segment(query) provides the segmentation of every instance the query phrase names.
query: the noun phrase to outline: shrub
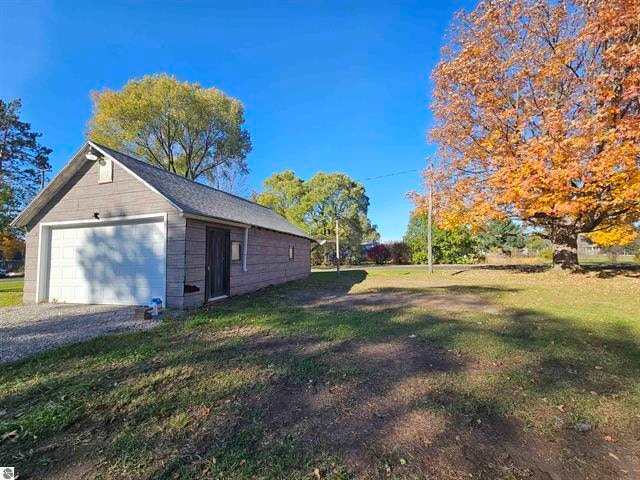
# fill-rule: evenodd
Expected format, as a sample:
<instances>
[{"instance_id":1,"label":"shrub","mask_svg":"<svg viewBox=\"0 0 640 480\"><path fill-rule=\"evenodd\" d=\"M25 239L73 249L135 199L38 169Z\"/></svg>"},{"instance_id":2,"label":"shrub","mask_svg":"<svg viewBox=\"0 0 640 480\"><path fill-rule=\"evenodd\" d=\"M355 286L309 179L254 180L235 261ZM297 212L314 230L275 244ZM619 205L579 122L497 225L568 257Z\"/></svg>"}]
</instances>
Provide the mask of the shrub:
<instances>
[{"instance_id":1,"label":"shrub","mask_svg":"<svg viewBox=\"0 0 640 480\"><path fill-rule=\"evenodd\" d=\"M379 244L372 247L367 253L369 259L377 264L382 264L389 260L390 254L389 249L383 244Z\"/></svg>"},{"instance_id":2,"label":"shrub","mask_svg":"<svg viewBox=\"0 0 640 480\"><path fill-rule=\"evenodd\" d=\"M412 253L411 260L412 264L427 264L428 262L428 256L426 252L422 251L416 251Z\"/></svg>"},{"instance_id":3,"label":"shrub","mask_svg":"<svg viewBox=\"0 0 640 480\"><path fill-rule=\"evenodd\" d=\"M547 261L551 261L553 257L553 251L551 247L547 247L539 251L538 256L543 260Z\"/></svg>"},{"instance_id":4,"label":"shrub","mask_svg":"<svg viewBox=\"0 0 640 480\"><path fill-rule=\"evenodd\" d=\"M403 242L391 242L388 246L392 263L397 264L407 264L411 262L411 257L410 250L407 244Z\"/></svg>"},{"instance_id":5,"label":"shrub","mask_svg":"<svg viewBox=\"0 0 640 480\"><path fill-rule=\"evenodd\" d=\"M433 263L457 264L462 263L474 263L483 258L481 252L478 238L474 236L468 228L462 227L447 230L434 225L432 233L433 245ZM425 215L411 217L404 240L411 252L412 263L427 263L427 221Z\"/></svg>"}]
</instances>

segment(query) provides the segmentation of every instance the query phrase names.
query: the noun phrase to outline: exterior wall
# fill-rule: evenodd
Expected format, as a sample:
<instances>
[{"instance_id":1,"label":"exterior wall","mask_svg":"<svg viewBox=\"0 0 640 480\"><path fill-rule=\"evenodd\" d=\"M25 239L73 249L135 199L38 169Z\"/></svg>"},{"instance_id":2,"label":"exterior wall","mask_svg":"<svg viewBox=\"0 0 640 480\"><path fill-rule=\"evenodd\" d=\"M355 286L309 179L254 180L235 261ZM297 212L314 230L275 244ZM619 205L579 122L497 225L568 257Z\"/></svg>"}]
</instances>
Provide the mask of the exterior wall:
<instances>
[{"instance_id":1,"label":"exterior wall","mask_svg":"<svg viewBox=\"0 0 640 480\"><path fill-rule=\"evenodd\" d=\"M126 171L114 163L113 168L113 182L98 184L98 162L87 162L27 227L25 267L25 278L23 299L25 303L33 303L36 298L36 283L39 240L39 223L44 222L83 220L91 220L95 211L103 218L161 213L168 213L167 262L167 306L174 308L182 308L182 294L184 279L184 249L186 220L181 217L173 206Z\"/></svg>"},{"instance_id":2,"label":"exterior wall","mask_svg":"<svg viewBox=\"0 0 640 480\"><path fill-rule=\"evenodd\" d=\"M247 272L242 271L242 261L231 261L230 284L230 295L236 295L254 291L267 286L307 277L310 273L310 241L303 238L254 227L249 229L247 260ZM206 226L229 230L232 241L244 242L244 229L191 219L187 219L186 231L185 284L199 288L197 292L184 294L184 308L193 308L203 305L205 298ZM289 260L289 245L294 245L294 260Z\"/></svg>"},{"instance_id":3,"label":"exterior wall","mask_svg":"<svg viewBox=\"0 0 640 480\"><path fill-rule=\"evenodd\" d=\"M98 184L98 162L87 162L27 226L25 265L25 278L23 299L25 303L35 303L40 222L83 221L92 219L94 212L99 212L101 220L107 218L162 213L167 213L167 223L166 306L172 308L193 308L203 305L205 298L206 225L229 230L233 241L244 243L244 229L185 218L169 203L115 163L113 167L113 182ZM247 254L247 272L242 272L242 261L231 261L230 294L236 295L256 290L271 285L307 277L310 272L310 240L259 228L250 228L249 233L249 246ZM289 262L288 253L290 244L295 247L295 259ZM197 287L198 291L185 293L185 286Z\"/></svg>"}]
</instances>

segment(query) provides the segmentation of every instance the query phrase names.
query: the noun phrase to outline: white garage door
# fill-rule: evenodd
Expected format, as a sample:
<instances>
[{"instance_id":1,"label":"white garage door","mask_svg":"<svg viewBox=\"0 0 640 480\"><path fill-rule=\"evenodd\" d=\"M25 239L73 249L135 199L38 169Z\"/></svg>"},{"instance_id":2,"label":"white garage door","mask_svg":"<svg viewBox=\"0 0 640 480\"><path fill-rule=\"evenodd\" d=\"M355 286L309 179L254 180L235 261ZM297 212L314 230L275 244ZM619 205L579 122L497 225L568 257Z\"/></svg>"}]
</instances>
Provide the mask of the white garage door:
<instances>
[{"instance_id":1,"label":"white garage door","mask_svg":"<svg viewBox=\"0 0 640 480\"><path fill-rule=\"evenodd\" d=\"M49 280L49 301L76 303L141 305L147 305L152 297L160 297L164 299L165 283L165 230L164 221L154 221L68 228L54 228L51 232L51 246Z\"/></svg>"}]
</instances>

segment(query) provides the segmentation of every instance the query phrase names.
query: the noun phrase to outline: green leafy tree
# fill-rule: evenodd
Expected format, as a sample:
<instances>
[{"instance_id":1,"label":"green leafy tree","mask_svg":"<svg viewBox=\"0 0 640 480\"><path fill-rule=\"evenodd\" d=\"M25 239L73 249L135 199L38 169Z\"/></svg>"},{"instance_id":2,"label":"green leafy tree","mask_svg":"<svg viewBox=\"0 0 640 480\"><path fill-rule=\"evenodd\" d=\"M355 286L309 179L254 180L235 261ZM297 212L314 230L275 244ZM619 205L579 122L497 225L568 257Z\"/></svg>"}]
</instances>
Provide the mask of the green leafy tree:
<instances>
[{"instance_id":1,"label":"green leafy tree","mask_svg":"<svg viewBox=\"0 0 640 480\"><path fill-rule=\"evenodd\" d=\"M316 234L329 233L335 233L335 219L339 220L343 228L362 233L362 221L361 214L368 214L369 199L366 195L364 186L342 173L326 173L320 172L312 177L306 184L306 192L302 199L303 222Z\"/></svg>"},{"instance_id":2,"label":"green leafy tree","mask_svg":"<svg viewBox=\"0 0 640 480\"><path fill-rule=\"evenodd\" d=\"M107 89L92 93L94 112L89 124L88 136L93 140L145 160L149 163L194 180L217 184L215 180L221 176L248 173L246 158L251 149L250 133L244 128L244 108L239 100L232 98L215 88L204 88L197 83L181 82L169 75L161 74L131 80L119 91Z\"/></svg>"},{"instance_id":3,"label":"green leafy tree","mask_svg":"<svg viewBox=\"0 0 640 480\"><path fill-rule=\"evenodd\" d=\"M481 247L484 251L499 250L503 253L510 254L514 251L525 247L525 237L520 226L509 219L502 220L493 220L488 222L481 231L478 236L479 242Z\"/></svg>"},{"instance_id":4,"label":"green leafy tree","mask_svg":"<svg viewBox=\"0 0 640 480\"><path fill-rule=\"evenodd\" d=\"M528 255L536 254L536 255L545 250L550 250L551 246L550 241L544 238L540 235L535 232L527 235L525 241L525 246L530 254Z\"/></svg>"},{"instance_id":5,"label":"green leafy tree","mask_svg":"<svg viewBox=\"0 0 640 480\"><path fill-rule=\"evenodd\" d=\"M273 174L263 182L264 189L262 192L253 194L251 199L257 202L272 209L281 215L293 222L300 225L304 212L302 206L302 200L307 190L307 188L303 180L295 175L292 170L285 170L285 171Z\"/></svg>"},{"instance_id":6,"label":"green leafy tree","mask_svg":"<svg viewBox=\"0 0 640 480\"><path fill-rule=\"evenodd\" d=\"M263 182L264 190L252 196L253 200L273 209L315 237L333 239L336 233L336 219L339 220L341 256L344 260L355 261L360 257L361 242L378 238L376 228L367 217L369 202L364 186L343 173L318 173L306 182L296 176L294 172L287 170L273 175ZM314 260L325 258L335 248L335 244L327 244L316 249L314 253Z\"/></svg>"},{"instance_id":7,"label":"green leafy tree","mask_svg":"<svg viewBox=\"0 0 640 480\"><path fill-rule=\"evenodd\" d=\"M369 243L380 240L380 234L377 230L377 226L371 223L370 219L365 214L361 213L360 216L360 228L362 232L362 242Z\"/></svg>"},{"instance_id":8,"label":"green leafy tree","mask_svg":"<svg viewBox=\"0 0 640 480\"><path fill-rule=\"evenodd\" d=\"M41 175L39 171L50 169L49 158L51 150L41 145L37 139L42 135L31 130L31 125L20 120L21 100L6 102L0 100L0 235L9 233L11 220L26 206L38 189Z\"/></svg>"},{"instance_id":9,"label":"green leafy tree","mask_svg":"<svg viewBox=\"0 0 640 480\"><path fill-rule=\"evenodd\" d=\"M434 263L449 263L453 264L466 263L474 263L481 259L479 240L465 227L459 227L447 230L434 225L432 230L433 256ZM426 263L428 258L427 245L427 215L412 215L410 219L404 239L411 252L412 263Z\"/></svg>"}]
</instances>

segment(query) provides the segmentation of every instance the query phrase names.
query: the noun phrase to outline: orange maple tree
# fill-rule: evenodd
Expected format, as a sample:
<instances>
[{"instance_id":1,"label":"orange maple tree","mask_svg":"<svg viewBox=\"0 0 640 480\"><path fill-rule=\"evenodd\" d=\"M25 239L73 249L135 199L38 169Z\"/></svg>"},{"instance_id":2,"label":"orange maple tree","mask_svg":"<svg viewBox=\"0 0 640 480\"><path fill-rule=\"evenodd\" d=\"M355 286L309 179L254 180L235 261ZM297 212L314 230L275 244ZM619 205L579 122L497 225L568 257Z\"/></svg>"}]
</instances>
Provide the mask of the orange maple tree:
<instances>
[{"instance_id":1,"label":"orange maple tree","mask_svg":"<svg viewBox=\"0 0 640 480\"><path fill-rule=\"evenodd\" d=\"M632 225L622 225L595 231L588 234L588 238L600 247L607 249L613 247L623 247L631 244L639 237L638 230Z\"/></svg>"},{"instance_id":2,"label":"orange maple tree","mask_svg":"<svg viewBox=\"0 0 640 480\"><path fill-rule=\"evenodd\" d=\"M0 258L7 260L13 260L25 250L24 241L20 238L13 235L7 234L0 234Z\"/></svg>"},{"instance_id":3,"label":"orange maple tree","mask_svg":"<svg viewBox=\"0 0 640 480\"><path fill-rule=\"evenodd\" d=\"M584 0L555 2L547 0L490 0L481 3L473 12L459 14L442 53L442 59L433 72L434 87L432 109L436 123L429 135L439 148L439 167L429 180L435 183L435 200L442 224L478 225L492 218L513 217L541 230L552 243L554 264L566 268L577 268L577 235L632 222L640 217L640 2L636 0ZM416 196L417 211L424 209L425 197Z\"/></svg>"}]
</instances>

